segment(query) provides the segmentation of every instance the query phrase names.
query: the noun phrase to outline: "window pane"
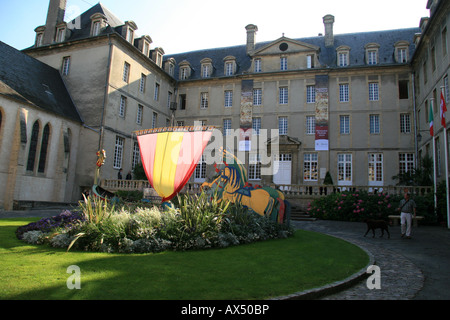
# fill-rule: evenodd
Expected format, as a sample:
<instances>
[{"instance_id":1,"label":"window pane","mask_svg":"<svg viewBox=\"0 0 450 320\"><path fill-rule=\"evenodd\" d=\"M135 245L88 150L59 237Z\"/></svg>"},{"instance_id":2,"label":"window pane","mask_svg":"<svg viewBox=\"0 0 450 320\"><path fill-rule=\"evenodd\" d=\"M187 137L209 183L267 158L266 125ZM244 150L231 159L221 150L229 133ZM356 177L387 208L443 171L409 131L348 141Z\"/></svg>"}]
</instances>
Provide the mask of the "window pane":
<instances>
[{"instance_id":1,"label":"window pane","mask_svg":"<svg viewBox=\"0 0 450 320\"><path fill-rule=\"evenodd\" d=\"M379 100L379 92L378 83L369 83L369 100L371 101L375 101Z\"/></svg>"},{"instance_id":2,"label":"window pane","mask_svg":"<svg viewBox=\"0 0 450 320\"><path fill-rule=\"evenodd\" d=\"M352 180L352 155L350 154L339 154L338 157L338 181L342 181L351 182Z\"/></svg>"},{"instance_id":3,"label":"window pane","mask_svg":"<svg viewBox=\"0 0 450 320\"><path fill-rule=\"evenodd\" d=\"M122 166L123 150L124 142L124 138L123 138L116 136L115 150L114 155L113 167L117 169L120 169Z\"/></svg>"},{"instance_id":4,"label":"window pane","mask_svg":"<svg viewBox=\"0 0 450 320\"><path fill-rule=\"evenodd\" d=\"M304 181L317 181L318 179L318 155L314 153L315 154L304 154L304 166L303 170L304 176Z\"/></svg>"},{"instance_id":5,"label":"window pane","mask_svg":"<svg viewBox=\"0 0 450 320\"><path fill-rule=\"evenodd\" d=\"M306 134L315 134L315 116L307 116L306 119Z\"/></svg>"},{"instance_id":6,"label":"window pane","mask_svg":"<svg viewBox=\"0 0 450 320\"><path fill-rule=\"evenodd\" d=\"M43 133L41 146L39 163L38 166L38 172L43 173L45 170L46 161L47 157L48 146L50 131L49 123L44 128Z\"/></svg>"},{"instance_id":7,"label":"window pane","mask_svg":"<svg viewBox=\"0 0 450 320\"><path fill-rule=\"evenodd\" d=\"M315 103L315 86L307 86L307 103Z\"/></svg>"},{"instance_id":8,"label":"window pane","mask_svg":"<svg viewBox=\"0 0 450 320\"><path fill-rule=\"evenodd\" d=\"M370 115L370 133L373 134L379 134L380 132L379 115Z\"/></svg>"},{"instance_id":9,"label":"window pane","mask_svg":"<svg viewBox=\"0 0 450 320\"><path fill-rule=\"evenodd\" d=\"M280 117L279 120L279 134L282 135L287 135L288 127L288 118L286 117Z\"/></svg>"},{"instance_id":10,"label":"window pane","mask_svg":"<svg viewBox=\"0 0 450 320\"><path fill-rule=\"evenodd\" d=\"M287 104L288 102L288 88L286 87L280 87L279 92L279 104Z\"/></svg>"},{"instance_id":11,"label":"window pane","mask_svg":"<svg viewBox=\"0 0 450 320\"><path fill-rule=\"evenodd\" d=\"M35 163L37 146L38 142L38 138L40 126L38 121L36 121L33 125L29 150L28 156L27 167L27 171L33 171Z\"/></svg>"},{"instance_id":12,"label":"window pane","mask_svg":"<svg viewBox=\"0 0 450 320\"><path fill-rule=\"evenodd\" d=\"M400 117L400 129L401 133L409 133L411 132L410 115L408 114L401 114Z\"/></svg>"},{"instance_id":13,"label":"window pane","mask_svg":"<svg viewBox=\"0 0 450 320\"><path fill-rule=\"evenodd\" d=\"M347 84L340 84L339 87L339 92L340 102L348 102L349 100L349 85Z\"/></svg>"},{"instance_id":14,"label":"window pane","mask_svg":"<svg viewBox=\"0 0 450 320\"><path fill-rule=\"evenodd\" d=\"M253 92L253 104L254 106L258 106L262 105L262 89L254 89Z\"/></svg>"},{"instance_id":15,"label":"window pane","mask_svg":"<svg viewBox=\"0 0 450 320\"><path fill-rule=\"evenodd\" d=\"M343 134L349 134L350 132L350 116L346 115L342 116L340 116L340 133Z\"/></svg>"}]
</instances>

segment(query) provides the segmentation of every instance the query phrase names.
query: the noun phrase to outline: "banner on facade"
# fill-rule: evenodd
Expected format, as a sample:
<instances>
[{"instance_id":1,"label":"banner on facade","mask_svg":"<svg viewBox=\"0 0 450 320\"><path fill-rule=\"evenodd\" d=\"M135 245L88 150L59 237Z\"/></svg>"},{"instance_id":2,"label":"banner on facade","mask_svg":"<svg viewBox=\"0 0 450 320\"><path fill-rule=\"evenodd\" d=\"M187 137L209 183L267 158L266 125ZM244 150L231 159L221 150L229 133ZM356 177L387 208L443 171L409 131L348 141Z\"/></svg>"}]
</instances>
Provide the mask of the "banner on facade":
<instances>
[{"instance_id":1,"label":"banner on facade","mask_svg":"<svg viewBox=\"0 0 450 320\"><path fill-rule=\"evenodd\" d=\"M253 80L242 80L241 85L241 95L240 116L240 120L239 151L251 151L252 120L253 94Z\"/></svg>"},{"instance_id":2,"label":"banner on facade","mask_svg":"<svg viewBox=\"0 0 450 320\"><path fill-rule=\"evenodd\" d=\"M329 138L328 134L329 130L329 121L328 98L328 75L317 75L315 79L315 88L316 92L315 107L315 151L325 151L329 150Z\"/></svg>"}]
</instances>

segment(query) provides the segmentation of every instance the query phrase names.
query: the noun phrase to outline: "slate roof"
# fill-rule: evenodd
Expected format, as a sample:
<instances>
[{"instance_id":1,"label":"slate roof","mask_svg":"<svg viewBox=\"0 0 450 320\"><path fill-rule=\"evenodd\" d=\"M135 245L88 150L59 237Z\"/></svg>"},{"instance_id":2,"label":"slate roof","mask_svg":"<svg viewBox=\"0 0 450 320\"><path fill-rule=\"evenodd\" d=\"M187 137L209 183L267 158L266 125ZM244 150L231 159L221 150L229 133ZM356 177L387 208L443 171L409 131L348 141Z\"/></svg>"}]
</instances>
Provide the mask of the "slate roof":
<instances>
[{"instance_id":1,"label":"slate roof","mask_svg":"<svg viewBox=\"0 0 450 320\"><path fill-rule=\"evenodd\" d=\"M0 41L0 94L21 101L32 104L41 109L78 122L83 122L70 96L60 75L59 71Z\"/></svg>"},{"instance_id":2,"label":"slate roof","mask_svg":"<svg viewBox=\"0 0 450 320\"><path fill-rule=\"evenodd\" d=\"M404 40L410 42L410 53L409 57L412 57L415 48L414 41L414 34L421 32L420 28L408 28L383 31L342 34L334 36L334 46L329 48L325 48L325 41L323 36L293 39L292 40L299 41L319 47L319 54L318 58L322 68L337 68L336 50L339 46L344 45L350 47L350 63L349 67L341 67L344 68L366 66L365 57L365 45L372 43L376 43L380 45L379 50L379 65L391 65L396 64L394 54L394 44L398 41ZM214 71L213 69L212 77L220 77L225 76L224 71L224 63L223 59L227 56L234 56L236 59L237 69L235 75L239 75L249 71L251 64L251 58L246 53L246 45L235 46L194 51L164 56L165 61L173 57L177 64L185 60L189 62L192 68L191 76L187 81L201 78L201 65L200 61L205 58L212 58ZM255 44L255 51L271 43L271 42L263 42ZM179 68L175 68L174 78L178 79Z\"/></svg>"},{"instance_id":3,"label":"slate roof","mask_svg":"<svg viewBox=\"0 0 450 320\"><path fill-rule=\"evenodd\" d=\"M125 24L113 14L104 6L100 3L98 3L83 13L78 17L67 23L68 28L71 29L71 34L68 40L76 40L90 37L91 25L91 16L96 13L100 13L106 16L107 20L109 26L102 31L101 34L106 34L111 33Z\"/></svg>"}]
</instances>

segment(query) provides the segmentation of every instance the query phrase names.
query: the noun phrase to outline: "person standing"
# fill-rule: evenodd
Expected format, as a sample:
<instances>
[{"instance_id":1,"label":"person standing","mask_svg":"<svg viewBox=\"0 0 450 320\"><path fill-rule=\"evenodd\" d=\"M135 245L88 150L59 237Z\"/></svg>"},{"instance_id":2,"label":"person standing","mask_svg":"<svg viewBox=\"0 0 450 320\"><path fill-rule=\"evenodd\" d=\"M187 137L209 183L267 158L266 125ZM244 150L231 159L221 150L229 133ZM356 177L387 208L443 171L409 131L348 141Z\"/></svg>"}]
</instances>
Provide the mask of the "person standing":
<instances>
[{"instance_id":1,"label":"person standing","mask_svg":"<svg viewBox=\"0 0 450 320\"><path fill-rule=\"evenodd\" d=\"M122 170L121 168L118 172L118 180L121 180L122 178Z\"/></svg>"},{"instance_id":2,"label":"person standing","mask_svg":"<svg viewBox=\"0 0 450 320\"><path fill-rule=\"evenodd\" d=\"M406 237L406 239L411 239L411 233L412 219L416 217L416 204L414 200L410 198L410 193L405 190L404 199L401 200L398 209L401 213L400 217L401 225L401 236L402 238Z\"/></svg>"},{"instance_id":3,"label":"person standing","mask_svg":"<svg viewBox=\"0 0 450 320\"><path fill-rule=\"evenodd\" d=\"M126 179L127 180L132 180L132 175L130 170L127 174Z\"/></svg>"}]
</instances>

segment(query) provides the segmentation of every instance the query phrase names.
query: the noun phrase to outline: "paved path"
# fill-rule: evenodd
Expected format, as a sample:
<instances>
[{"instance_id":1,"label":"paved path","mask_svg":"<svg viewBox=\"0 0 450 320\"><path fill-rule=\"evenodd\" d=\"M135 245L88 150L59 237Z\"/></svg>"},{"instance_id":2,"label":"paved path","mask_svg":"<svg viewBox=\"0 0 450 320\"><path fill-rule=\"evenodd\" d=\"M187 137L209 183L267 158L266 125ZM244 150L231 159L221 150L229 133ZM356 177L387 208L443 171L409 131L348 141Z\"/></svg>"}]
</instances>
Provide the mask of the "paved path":
<instances>
[{"instance_id":1,"label":"paved path","mask_svg":"<svg viewBox=\"0 0 450 320\"><path fill-rule=\"evenodd\" d=\"M371 231L365 238L366 227L364 223L353 222L319 221L294 221L293 225L299 229L314 231L338 237L353 243L369 251L374 257L376 265L380 266L381 274L381 289L368 290L365 280L346 290L323 298L324 299L355 300L446 300L450 299L450 232L446 227L420 226L412 229L412 239L401 239L400 234L400 227L390 227L391 238L387 239L386 235L381 239L379 229L376 237L372 238Z\"/></svg>"}]
</instances>

